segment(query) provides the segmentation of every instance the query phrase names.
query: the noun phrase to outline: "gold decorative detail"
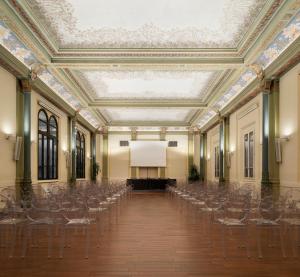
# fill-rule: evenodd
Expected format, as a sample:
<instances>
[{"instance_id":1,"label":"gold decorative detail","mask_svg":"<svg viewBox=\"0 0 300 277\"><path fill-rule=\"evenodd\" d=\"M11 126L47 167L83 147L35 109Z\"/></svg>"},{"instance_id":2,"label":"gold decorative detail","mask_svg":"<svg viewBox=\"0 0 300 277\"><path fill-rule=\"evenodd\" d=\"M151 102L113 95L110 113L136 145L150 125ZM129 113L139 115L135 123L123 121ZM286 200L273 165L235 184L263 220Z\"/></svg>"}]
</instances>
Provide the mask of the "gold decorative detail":
<instances>
[{"instance_id":1,"label":"gold decorative detail","mask_svg":"<svg viewBox=\"0 0 300 277\"><path fill-rule=\"evenodd\" d=\"M29 79L21 79L20 82L21 86L21 90L23 93L26 92L27 92L27 93L32 91L32 87L31 80Z\"/></svg>"}]
</instances>

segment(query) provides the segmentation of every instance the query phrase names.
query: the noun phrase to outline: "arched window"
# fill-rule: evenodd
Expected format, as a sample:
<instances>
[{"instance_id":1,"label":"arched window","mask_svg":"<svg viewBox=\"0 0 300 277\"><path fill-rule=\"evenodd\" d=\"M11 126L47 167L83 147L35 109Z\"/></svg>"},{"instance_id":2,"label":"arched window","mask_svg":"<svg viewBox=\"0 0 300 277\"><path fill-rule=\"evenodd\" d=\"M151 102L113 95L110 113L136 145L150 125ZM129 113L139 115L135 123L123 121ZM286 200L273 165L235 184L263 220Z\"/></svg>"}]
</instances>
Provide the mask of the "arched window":
<instances>
[{"instance_id":1,"label":"arched window","mask_svg":"<svg viewBox=\"0 0 300 277\"><path fill-rule=\"evenodd\" d=\"M77 131L76 138L76 178L85 178L85 141L84 134L80 133L82 132Z\"/></svg>"},{"instance_id":2,"label":"arched window","mask_svg":"<svg viewBox=\"0 0 300 277\"><path fill-rule=\"evenodd\" d=\"M44 109L40 109L38 116L38 179L40 180L57 179L58 177L57 171L58 165L58 129L57 122L56 118L52 115L48 118L47 114Z\"/></svg>"}]
</instances>

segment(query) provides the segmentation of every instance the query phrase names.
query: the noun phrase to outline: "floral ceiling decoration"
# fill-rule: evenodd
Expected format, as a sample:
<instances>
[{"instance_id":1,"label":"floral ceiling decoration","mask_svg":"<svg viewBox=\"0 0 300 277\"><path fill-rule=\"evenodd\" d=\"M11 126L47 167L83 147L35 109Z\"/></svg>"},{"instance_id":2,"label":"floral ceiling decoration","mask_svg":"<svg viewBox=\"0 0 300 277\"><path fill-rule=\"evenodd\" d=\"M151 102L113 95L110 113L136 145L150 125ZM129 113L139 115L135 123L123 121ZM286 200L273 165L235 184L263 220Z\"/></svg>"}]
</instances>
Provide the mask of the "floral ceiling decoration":
<instances>
[{"instance_id":1,"label":"floral ceiling decoration","mask_svg":"<svg viewBox=\"0 0 300 277\"><path fill-rule=\"evenodd\" d=\"M17 37L5 24L4 22L0 21L0 44L4 47L23 63L25 65L30 68L32 64L39 62L35 56ZM53 76L53 75L49 69L45 69L39 77L43 82L47 85L75 110L81 109L81 103L77 99L57 78ZM94 116L88 111L82 111L81 114L89 123L95 127L98 123Z\"/></svg>"},{"instance_id":2,"label":"floral ceiling decoration","mask_svg":"<svg viewBox=\"0 0 300 277\"><path fill-rule=\"evenodd\" d=\"M158 122L179 122L177 123L183 122L188 123L193 115L195 114L196 110L188 108L126 108L120 107L122 108L109 108L101 109L102 114L113 122L133 122L137 121L141 122L143 121Z\"/></svg>"},{"instance_id":3,"label":"floral ceiling decoration","mask_svg":"<svg viewBox=\"0 0 300 277\"><path fill-rule=\"evenodd\" d=\"M262 53L257 59L255 63L259 64L265 69L275 61L296 39L300 37L300 10L289 22L285 27L275 38ZM221 110L228 104L239 94L253 81L256 79L256 75L252 70L248 69L241 76L236 83L217 100L213 106L215 110ZM203 126L211 119L217 114L212 110L208 110L201 118L199 122L199 127Z\"/></svg>"},{"instance_id":4,"label":"floral ceiling decoration","mask_svg":"<svg viewBox=\"0 0 300 277\"><path fill-rule=\"evenodd\" d=\"M217 70L213 71L207 71L171 70L109 70L105 71L93 70L74 70L75 75L91 94L94 99L195 99L202 100L206 97L211 85L220 75L222 71Z\"/></svg>"},{"instance_id":5,"label":"floral ceiling decoration","mask_svg":"<svg viewBox=\"0 0 300 277\"><path fill-rule=\"evenodd\" d=\"M189 0L188 2L180 0L155 0L149 1L129 0L125 1L119 0L87 0L83 1L73 0L25 0L36 19L49 33L56 41L60 48L232 48L236 47L254 20L268 1L264 0Z\"/></svg>"}]
</instances>

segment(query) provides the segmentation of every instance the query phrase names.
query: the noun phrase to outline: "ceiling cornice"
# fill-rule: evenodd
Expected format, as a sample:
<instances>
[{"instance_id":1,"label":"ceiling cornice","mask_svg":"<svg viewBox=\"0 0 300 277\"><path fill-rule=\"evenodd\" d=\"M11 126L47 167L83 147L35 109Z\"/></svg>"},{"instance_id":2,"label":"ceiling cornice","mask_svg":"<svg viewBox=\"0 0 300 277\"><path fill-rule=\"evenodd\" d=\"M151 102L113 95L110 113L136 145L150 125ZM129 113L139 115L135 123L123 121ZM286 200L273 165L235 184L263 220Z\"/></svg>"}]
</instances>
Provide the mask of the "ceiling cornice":
<instances>
[{"instance_id":1,"label":"ceiling cornice","mask_svg":"<svg viewBox=\"0 0 300 277\"><path fill-rule=\"evenodd\" d=\"M148 122L140 121L113 121L108 124L108 126L119 126L123 127L130 126L130 127L143 126L147 127L150 126L154 127L159 126L181 127L190 127L190 124L185 122L169 121L146 121Z\"/></svg>"},{"instance_id":2,"label":"ceiling cornice","mask_svg":"<svg viewBox=\"0 0 300 277\"><path fill-rule=\"evenodd\" d=\"M206 108L206 104L198 100L193 99L191 100L184 100L180 99L176 100L154 99L140 100L126 100L118 99L116 100L96 100L90 103L89 106L92 107L104 108L111 107L166 107L180 107L201 108Z\"/></svg>"}]
</instances>

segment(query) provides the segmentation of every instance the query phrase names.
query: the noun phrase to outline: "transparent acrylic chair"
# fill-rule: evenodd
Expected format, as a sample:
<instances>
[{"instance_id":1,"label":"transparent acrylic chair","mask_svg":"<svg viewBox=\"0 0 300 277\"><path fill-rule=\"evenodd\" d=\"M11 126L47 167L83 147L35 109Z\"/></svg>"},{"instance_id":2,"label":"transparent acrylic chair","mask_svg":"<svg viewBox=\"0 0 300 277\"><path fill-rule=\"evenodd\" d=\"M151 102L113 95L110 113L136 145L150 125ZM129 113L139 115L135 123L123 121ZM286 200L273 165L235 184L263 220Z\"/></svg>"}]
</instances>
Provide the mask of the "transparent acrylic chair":
<instances>
[{"instance_id":1,"label":"transparent acrylic chair","mask_svg":"<svg viewBox=\"0 0 300 277\"><path fill-rule=\"evenodd\" d=\"M88 208L87 204L81 199L77 199L74 203L75 204L74 208L70 209L62 209L62 215L65 220L65 222L61 227L62 234L61 239L60 258L63 258L64 254L64 249L66 246L66 237L68 237L67 231L68 233L72 230L76 232L81 228L85 235L85 258L89 257L90 240L91 230L92 224L96 222L93 219L89 217Z\"/></svg>"},{"instance_id":2,"label":"transparent acrylic chair","mask_svg":"<svg viewBox=\"0 0 300 277\"><path fill-rule=\"evenodd\" d=\"M9 249L8 253L9 257L14 257L15 244L16 246L18 236L17 235L19 232L21 238L24 229L26 225L27 221L21 208L18 204L13 197L9 196L6 194L4 195L0 194L0 246L5 249Z\"/></svg>"},{"instance_id":3,"label":"transparent acrylic chair","mask_svg":"<svg viewBox=\"0 0 300 277\"><path fill-rule=\"evenodd\" d=\"M249 225L248 222L248 218L250 207L250 199L247 197L238 197L234 196L233 198L228 198L226 202L223 202L223 207L219 209L216 213L217 221L221 224L222 230L222 237L223 257L226 258L227 256L227 235L229 230L231 234L232 231L237 229L241 231L243 236L243 241L242 246L246 245L247 257L250 258L250 253L249 240L248 229Z\"/></svg>"}]
</instances>

